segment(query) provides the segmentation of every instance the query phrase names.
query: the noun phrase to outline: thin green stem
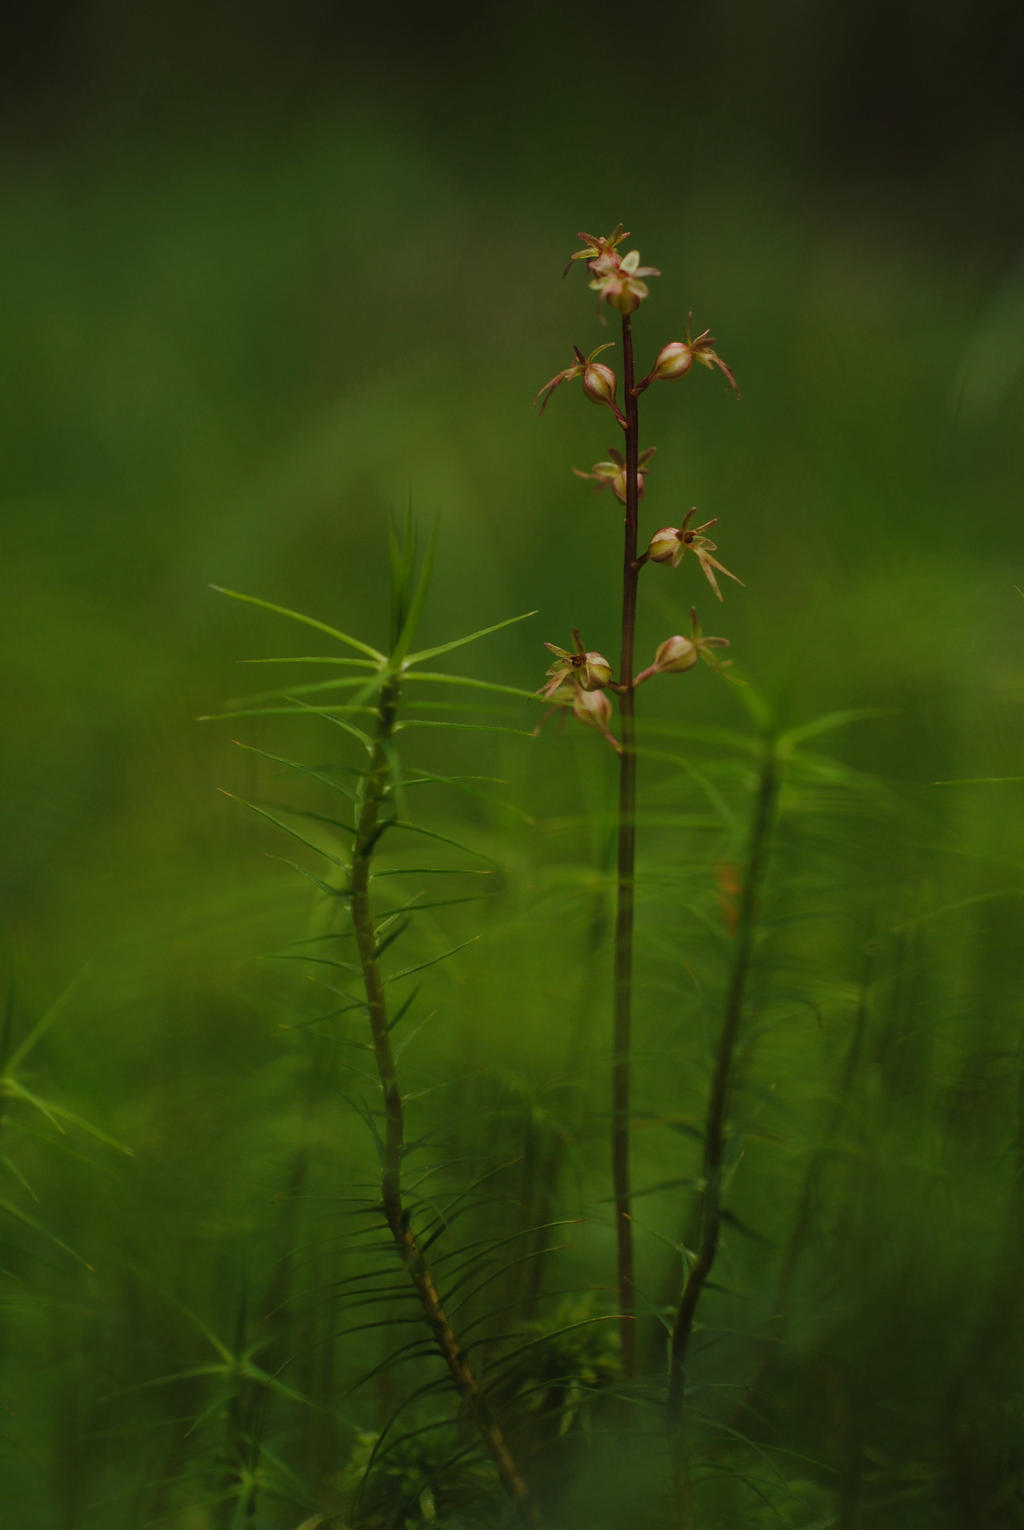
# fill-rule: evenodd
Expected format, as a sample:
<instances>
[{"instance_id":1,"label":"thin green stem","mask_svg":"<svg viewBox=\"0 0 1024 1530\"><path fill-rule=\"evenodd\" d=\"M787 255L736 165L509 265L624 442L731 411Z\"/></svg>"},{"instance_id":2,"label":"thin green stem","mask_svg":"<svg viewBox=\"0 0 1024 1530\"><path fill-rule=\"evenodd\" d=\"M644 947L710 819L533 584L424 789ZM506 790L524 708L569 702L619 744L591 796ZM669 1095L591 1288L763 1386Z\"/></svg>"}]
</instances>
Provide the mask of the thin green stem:
<instances>
[{"instance_id":1,"label":"thin green stem","mask_svg":"<svg viewBox=\"0 0 1024 1530\"><path fill-rule=\"evenodd\" d=\"M688 1348L700 1299L713 1267L719 1243L722 1217L722 1191L728 1100L734 1056L745 1003L747 981L756 930L759 896L765 870L778 786L778 767L773 745L768 742L761 768L735 938L736 943L708 1102L704 1135L703 1182L699 1246L682 1291L671 1336L667 1401L667 1423L672 1450L681 1530L692 1530L694 1522L686 1446L684 1442L685 1370Z\"/></svg>"},{"instance_id":2,"label":"thin green stem","mask_svg":"<svg viewBox=\"0 0 1024 1530\"><path fill-rule=\"evenodd\" d=\"M637 588L638 464L638 404L633 392L634 370L630 315L622 315L622 335L626 413L626 507L624 530L620 680L623 687L620 704L621 744L618 805L617 902L615 940L612 1112L612 1169L616 1227L617 1273L623 1367L626 1379L633 1379L636 1370L635 1277L629 1156L631 1019L634 907L636 779L634 657Z\"/></svg>"},{"instance_id":3,"label":"thin green stem","mask_svg":"<svg viewBox=\"0 0 1024 1530\"><path fill-rule=\"evenodd\" d=\"M381 1203L387 1225L419 1300L424 1317L460 1395L506 1491L527 1523L539 1526L539 1515L524 1478L489 1408L478 1381L453 1332L425 1256L412 1229L402 1193L402 1162L404 1151L404 1112L391 1040L386 996L374 929L369 887L373 850L385 825L384 812L390 781L389 749L395 726L400 683L394 675L381 688L377 711L377 725L355 834L350 885L350 909L365 991L372 1041L383 1100L385 1124L381 1177Z\"/></svg>"}]
</instances>

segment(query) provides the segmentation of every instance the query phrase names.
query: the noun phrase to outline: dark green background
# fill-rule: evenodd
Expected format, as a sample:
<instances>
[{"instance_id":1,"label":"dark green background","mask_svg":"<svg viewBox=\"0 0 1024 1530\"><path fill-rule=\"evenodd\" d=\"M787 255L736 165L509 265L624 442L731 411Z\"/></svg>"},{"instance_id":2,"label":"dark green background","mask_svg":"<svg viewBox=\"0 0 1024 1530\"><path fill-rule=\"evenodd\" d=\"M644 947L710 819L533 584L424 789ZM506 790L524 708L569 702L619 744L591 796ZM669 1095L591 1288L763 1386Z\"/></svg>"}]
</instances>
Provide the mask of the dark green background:
<instances>
[{"instance_id":1,"label":"dark green background","mask_svg":"<svg viewBox=\"0 0 1024 1530\"><path fill-rule=\"evenodd\" d=\"M47 1145L34 1145L47 1225L108 1270L142 1266L181 1288L196 1239L234 1241L232 1202L206 1198L208 1165L238 1160L281 1081L266 985L248 960L302 923L304 896L262 852L281 848L215 789L252 784L220 725L194 721L249 685L235 659L302 650L304 640L207 589L213 581L319 615L376 643L385 640L385 519L408 504L441 535L424 643L537 607L540 615L473 652L474 673L529 689L542 681L545 639L616 650L619 514L569 473L600 458L613 438L598 412L564 387L539 422L529 400L552 374L605 339L579 269L559 279L580 228L602 234L621 218L660 277L634 323L642 365L693 316L712 329L744 392L739 405L705 372L645 396L643 436L660 449L641 516L648 533L697 504L745 585L718 607L691 568L645 575L640 652L683 627L690 602L789 724L838 708L885 708L833 744L844 761L889 783L887 807L848 823L843 800L822 804L835 858L799 912L834 894L841 934L799 936L801 956L851 995L864 942L920 926L923 945L897 957L916 1018L892 1034L929 1037L909 1074L891 1073L875 1122L877 1218L865 1215L863 1260L905 1222L934 1286L911 1357L928 1352L950 1312L990 1311L976 1279L1003 1227L1019 1050L1020 781L1021 748L1020 582L1024 317L1022 30L1017 6L743 4L659 12L600 6L397 10L92 4L16 15L5 62L1 275L4 297L2 647L5 681L1 856L16 1010L22 1031L83 970L60 1034L34 1062L36 1083L135 1147L144 1180L94 1205L77 1184L115 1171L74 1161L62 1189ZM89 1344L123 1383L127 1298L106 1288L90 1301L111 1333L36 1325L10 1361L11 1386L31 1401L13 1442L22 1523L56 1523L30 1464L58 1452L62 1525L95 1523L75 1460L95 1408ZM551 737L500 750L514 800L543 822L606 799L594 750ZM844 1317L886 1374L906 1268L876 1258L865 1318ZM743 725L738 696L702 674L652 705L669 717ZM581 911L540 903L535 941L570 975L578 961ZM488 1065L520 1066L522 1020L496 996ZM790 1038L778 1056L800 1110L817 1074L803 1041ZM587 857L555 833L531 868ZM16 1232L18 1292L31 1288L31 1235ZM544 1038L550 985L540 980L526 1032ZM670 896L653 918L665 943L682 940ZM138 1358L138 1379L171 1368L155 1342ZM216 1306L217 1281L195 1276L194 1304ZM928 1421L900 1459L929 1455ZM920 1158L943 1209L921 1203ZM259 1205L264 1169L239 1171Z\"/></svg>"}]
</instances>

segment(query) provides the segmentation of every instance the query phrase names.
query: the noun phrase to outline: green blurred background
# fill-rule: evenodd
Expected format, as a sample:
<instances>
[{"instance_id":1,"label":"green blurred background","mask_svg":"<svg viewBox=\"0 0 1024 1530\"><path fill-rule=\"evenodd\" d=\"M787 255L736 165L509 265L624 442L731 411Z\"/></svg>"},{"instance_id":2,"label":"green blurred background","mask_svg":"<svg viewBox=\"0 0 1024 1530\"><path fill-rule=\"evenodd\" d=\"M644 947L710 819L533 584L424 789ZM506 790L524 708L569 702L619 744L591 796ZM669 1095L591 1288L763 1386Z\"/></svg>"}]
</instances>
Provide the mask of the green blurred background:
<instances>
[{"instance_id":1,"label":"green blurred background","mask_svg":"<svg viewBox=\"0 0 1024 1530\"><path fill-rule=\"evenodd\" d=\"M222 739L191 721L233 687L230 665L264 634L206 589L215 580L373 632L381 617L383 520L408 502L442 529L440 571L431 621L438 632L538 606L536 630L522 628L507 677L529 686L542 662L540 639L564 640L573 621L613 647L617 518L568 474L605 452L601 419L561 395L540 425L528 403L577 342L587 350L604 338L581 282L558 279L577 232L626 220L645 258L665 271L638 325L641 357L680 333L688 310L714 331L745 392L738 408L706 377L651 397L645 430L660 452L647 512L653 529L693 502L718 517L722 553L750 587L726 608L737 660L799 715L833 705L897 705L901 716L863 747L885 774L917 780L1017 772L1017 546L1023 310L1021 24L1015 7L737 5L628 16L596 7L396 9L379 18L354 8L76 5L21 11L6 61L3 259L7 300L2 638L9 681L3 880L16 933L57 976L197 865L245 859L244 832L210 789L222 773Z\"/></svg>"},{"instance_id":2,"label":"green blurred background","mask_svg":"<svg viewBox=\"0 0 1024 1530\"><path fill-rule=\"evenodd\" d=\"M279 1062L266 988L249 960L303 922L302 893L263 852L281 848L215 788L247 789L226 726L195 721L250 685L235 660L303 649L285 627L209 591L211 581L298 608L380 643L386 634L385 520L408 504L441 535L424 643L537 607L539 615L473 653L473 672L529 689L541 683L545 639L616 649L619 515L569 473L602 457L612 437L598 413L564 388L539 422L529 400L551 375L605 338L579 271L559 279L580 228L602 234L621 218L661 276L635 322L641 364L686 324L711 327L744 392L737 405L715 373L646 395L643 434L659 450L642 516L649 532L697 504L747 590L728 587L723 609L695 581L651 570L640 652L683 625L690 601L789 724L838 708L885 708L835 744L845 762L890 784L889 806L869 827L846 821L819 889L856 877L839 936L801 937L806 960L852 972L865 941L923 919L937 944L912 960L916 1036L941 1017L943 1037L876 1111L891 1216L899 1223L918 1194L889 1156L921 1126L929 1070L992 1135L944 1182L951 1204L925 1224L977 1249L1002 1221L1006 1187L984 1191L1013 1134L1021 1013L1018 953L1022 851L1020 729L1022 402L1024 395L1024 35L1018 6L705 3L663 12L605 6L392 9L178 4L152 8L95 2L17 11L3 67L3 589L0 617L7 717L0 845L17 1019L22 1030L78 975L79 989L47 1062L50 1090L132 1145L148 1164L143 1189L120 1190L97 1242L187 1285L191 1246L231 1235L230 1213L198 1192L231 1127L257 1132L245 1098ZM22 1524L93 1524L72 1469L37 1521L30 1457L77 1459L96 1387L65 1372L67 1346L38 1316L11 1375L43 1378L15 1443ZM552 738L500 752L514 797L541 820L601 797L593 751ZM45 1217L75 1247L91 1243L77 1161ZM703 676L684 692L687 719L743 725L736 694ZM100 1371L127 1342L109 1289L91 1338ZM967 1276L939 1234L934 1323ZM869 1344L891 1348L883 1295L906 1276L883 1268ZM942 1118L929 1116L931 1173L940 1175ZM23 1291L40 1256L23 1248L13 1263ZM779 1061L795 1081L811 1066L799 1048ZM498 1029L495 1052L513 1064L517 1038ZM168 1214L147 1225L139 1208L165 1195ZM247 1167L241 1195L262 1193L262 1168ZM139 1356L139 1375L173 1368L155 1353ZM550 863L584 851L553 835ZM583 938L575 905L559 951Z\"/></svg>"}]
</instances>

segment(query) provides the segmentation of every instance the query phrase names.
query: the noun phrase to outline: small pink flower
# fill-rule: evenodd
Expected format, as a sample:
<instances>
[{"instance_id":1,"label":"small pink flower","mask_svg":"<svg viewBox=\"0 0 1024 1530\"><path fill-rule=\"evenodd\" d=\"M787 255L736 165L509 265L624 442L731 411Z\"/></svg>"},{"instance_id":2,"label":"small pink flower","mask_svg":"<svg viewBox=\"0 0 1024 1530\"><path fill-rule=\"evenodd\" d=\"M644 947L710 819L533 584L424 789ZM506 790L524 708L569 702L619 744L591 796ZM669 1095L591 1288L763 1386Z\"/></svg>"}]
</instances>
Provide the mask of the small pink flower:
<instances>
[{"instance_id":1,"label":"small pink flower","mask_svg":"<svg viewBox=\"0 0 1024 1530\"><path fill-rule=\"evenodd\" d=\"M538 733L545 720L554 712L561 712L563 719L571 711L580 721L598 730L610 745L618 751L622 748L610 731L612 705L603 687L613 684L613 672L609 661L599 652L586 650L578 629L573 628L573 649L569 651L550 643L544 645L557 657L547 671L548 681L537 694L553 703L533 732Z\"/></svg>"},{"instance_id":2,"label":"small pink flower","mask_svg":"<svg viewBox=\"0 0 1024 1530\"><path fill-rule=\"evenodd\" d=\"M694 505L687 514L680 528L666 527L655 533L649 544L646 556L649 561L678 567L687 552L691 551L695 554L708 581L719 600L723 599L714 571L716 569L742 586L744 582L716 559L712 554L717 551L717 544L701 534L717 522L717 517L695 528L690 528L689 523L696 510Z\"/></svg>"},{"instance_id":3,"label":"small pink flower","mask_svg":"<svg viewBox=\"0 0 1024 1530\"><path fill-rule=\"evenodd\" d=\"M649 290L643 278L662 274L657 268L640 265L639 251L633 250L621 256L617 248L629 235L620 222L609 236L595 236L580 232L578 236L586 246L572 255L566 269L576 260L586 260L592 276L590 289L598 292L598 311L604 301L625 316L635 311L641 301L649 296Z\"/></svg>"},{"instance_id":4,"label":"small pink flower","mask_svg":"<svg viewBox=\"0 0 1024 1530\"><path fill-rule=\"evenodd\" d=\"M609 236L594 236L581 232L577 236L587 247L572 254L563 274L567 273L574 261L585 260L592 265L597 261L609 256L617 259L614 254L617 246L630 235L619 222Z\"/></svg>"},{"instance_id":5,"label":"small pink flower","mask_svg":"<svg viewBox=\"0 0 1024 1530\"><path fill-rule=\"evenodd\" d=\"M611 682L613 678L612 666L600 652L586 650L578 629L573 628L573 651L568 651L550 643L544 644L556 657L556 661L546 672L549 681L538 693L548 699L554 699L558 691L567 684L587 692L598 691Z\"/></svg>"},{"instance_id":6,"label":"small pink flower","mask_svg":"<svg viewBox=\"0 0 1024 1530\"><path fill-rule=\"evenodd\" d=\"M712 649L729 646L728 639L703 636L695 607L691 609L691 636L676 634L667 639L659 645L653 663L636 677L634 684L638 685L657 674L686 672L695 667L700 658L719 673L729 666L713 654Z\"/></svg>"},{"instance_id":7,"label":"small pink flower","mask_svg":"<svg viewBox=\"0 0 1024 1530\"><path fill-rule=\"evenodd\" d=\"M692 345L678 341L674 341L663 346L656 359L649 380L671 380L683 376L692 366L694 357Z\"/></svg>"},{"instance_id":8,"label":"small pink flower","mask_svg":"<svg viewBox=\"0 0 1024 1530\"><path fill-rule=\"evenodd\" d=\"M598 489L611 485L614 494L621 504L626 504L628 477L625 456L614 447L609 450L609 460L596 463L590 473L573 468L573 473L578 477L596 481ZM637 466L637 499L644 497L645 477L649 469L648 465L657 448L651 447L639 455Z\"/></svg>"},{"instance_id":9,"label":"small pink flower","mask_svg":"<svg viewBox=\"0 0 1024 1530\"><path fill-rule=\"evenodd\" d=\"M573 714L582 722L597 729L607 741L617 752L621 753L621 744L610 732L612 709L608 696L604 691L589 691L577 690L572 705Z\"/></svg>"},{"instance_id":10,"label":"small pink flower","mask_svg":"<svg viewBox=\"0 0 1024 1530\"><path fill-rule=\"evenodd\" d=\"M597 347L587 358L577 347L573 346L574 364L558 374L541 388L533 401L535 406L542 399L540 411L542 415L554 390L564 382L581 378L585 394L593 402L606 405L614 413L621 424L625 425L625 418L615 404L617 381L614 371L605 364L596 361L596 357L605 350L612 347L612 341Z\"/></svg>"},{"instance_id":11,"label":"small pink flower","mask_svg":"<svg viewBox=\"0 0 1024 1530\"><path fill-rule=\"evenodd\" d=\"M638 394L656 380L676 380L689 372L695 360L708 369L718 368L726 377L729 385L739 398L740 392L732 371L714 350L714 338L707 329L696 337L691 337L690 324L692 317L691 313L687 320L685 341L673 341L663 346L650 373L634 390Z\"/></svg>"},{"instance_id":12,"label":"small pink flower","mask_svg":"<svg viewBox=\"0 0 1024 1530\"><path fill-rule=\"evenodd\" d=\"M696 666L699 660L700 652L695 641L690 637L677 634L662 642L656 651L653 668L657 673L674 672L684 672Z\"/></svg>"},{"instance_id":13,"label":"small pink flower","mask_svg":"<svg viewBox=\"0 0 1024 1530\"><path fill-rule=\"evenodd\" d=\"M625 316L634 312L642 300L649 296L649 289L643 277L661 275L657 268L640 265L639 250L633 250L620 259L615 253L604 254L590 263L589 269L595 274L588 286L599 294L598 305L605 301Z\"/></svg>"}]
</instances>

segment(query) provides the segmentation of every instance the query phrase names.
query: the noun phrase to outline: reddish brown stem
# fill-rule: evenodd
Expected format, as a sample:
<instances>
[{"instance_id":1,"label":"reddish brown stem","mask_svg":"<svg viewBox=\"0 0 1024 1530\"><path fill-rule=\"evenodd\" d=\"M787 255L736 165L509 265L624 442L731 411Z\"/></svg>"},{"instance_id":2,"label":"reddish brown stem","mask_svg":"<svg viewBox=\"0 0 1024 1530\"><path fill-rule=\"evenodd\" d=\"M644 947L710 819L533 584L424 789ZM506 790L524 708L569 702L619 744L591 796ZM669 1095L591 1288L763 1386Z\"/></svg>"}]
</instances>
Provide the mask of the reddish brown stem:
<instances>
[{"instance_id":1,"label":"reddish brown stem","mask_svg":"<svg viewBox=\"0 0 1024 1530\"><path fill-rule=\"evenodd\" d=\"M626 414L626 509L624 525L621 654L619 673L624 685L620 703L621 745L618 808L617 898L615 938L612 1112L612 1168L616 1231L618 1300L621 1317L621 1348L625 1377L632 1380L636 1371L634 1244L631 1211L629 1133L630 1129L631 1013L634 911L636 777L634 657L638 570L637 557L638 500L638 406L633 390L634 368L630 316L622 315L622 336Z\"/></svg>"}]
</instances>

